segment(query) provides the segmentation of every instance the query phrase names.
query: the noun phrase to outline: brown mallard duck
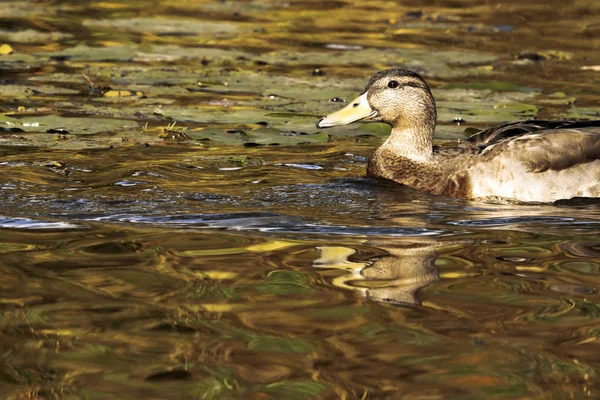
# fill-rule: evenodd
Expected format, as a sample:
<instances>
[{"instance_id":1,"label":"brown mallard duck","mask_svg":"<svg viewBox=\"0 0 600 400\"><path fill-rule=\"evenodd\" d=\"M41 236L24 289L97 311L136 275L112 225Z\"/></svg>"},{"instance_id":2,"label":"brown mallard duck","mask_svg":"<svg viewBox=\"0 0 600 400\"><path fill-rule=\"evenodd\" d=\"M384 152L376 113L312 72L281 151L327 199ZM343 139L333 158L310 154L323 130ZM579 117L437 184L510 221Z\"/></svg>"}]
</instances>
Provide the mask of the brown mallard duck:
<instances>
[{"instance_id":1,"label":"brown mallard duck","mask_svg":"<svg viewBox=\"0 0 600 400\"><path fill-rule=\"evenodd\" d=\"M392 125L391 135L374 153L368 164L368 175L393 181L428 193L467 199L498 198L529 202L549 202L576 197L600 197L600 121L551 121L535 120L515 122L487 129L472 136L456 147L432 147L436 121L435 101L427 84L417 73L402 69L389 69L377 73L370 79L362 94L342 109L317 121L317 128L327 128L359 121L379 121Z\"/></svg>"}]
</instances>

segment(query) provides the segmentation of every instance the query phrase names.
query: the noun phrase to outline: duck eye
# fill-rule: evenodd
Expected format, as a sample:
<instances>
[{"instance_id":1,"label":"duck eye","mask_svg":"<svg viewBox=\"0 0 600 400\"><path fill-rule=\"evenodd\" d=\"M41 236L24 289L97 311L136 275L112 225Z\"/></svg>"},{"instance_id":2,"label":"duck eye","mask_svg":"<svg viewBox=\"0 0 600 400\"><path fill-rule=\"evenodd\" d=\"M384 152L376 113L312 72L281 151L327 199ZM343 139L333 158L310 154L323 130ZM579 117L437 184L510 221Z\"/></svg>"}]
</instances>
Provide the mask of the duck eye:
<instances>
[{"instance_id":1,"label":"duck eye","mask_svg":"<svg viewBox=\"0 0 600 400\"><path fill-rule=\"evenodd\" d=\"M391 88L395 88L399 86L399 83L397 81L393 80L392 80L388 82L388 87Z\"/></svg>"}]
</instances>

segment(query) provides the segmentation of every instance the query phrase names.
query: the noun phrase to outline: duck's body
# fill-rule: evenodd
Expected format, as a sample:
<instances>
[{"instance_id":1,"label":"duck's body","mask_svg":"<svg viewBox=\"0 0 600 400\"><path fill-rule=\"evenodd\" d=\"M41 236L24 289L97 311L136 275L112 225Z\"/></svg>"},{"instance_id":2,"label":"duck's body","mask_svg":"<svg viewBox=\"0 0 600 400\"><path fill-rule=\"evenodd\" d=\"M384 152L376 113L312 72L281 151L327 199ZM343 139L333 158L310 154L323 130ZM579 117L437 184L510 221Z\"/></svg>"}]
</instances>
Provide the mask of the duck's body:
<instances>
[{"instance_id":1,"label":"duck's body","mask_svg":"<svg viewBox=\"0 0 600 400\"><path fill-rule=\"evenodd\" d=\"M380 72L373 77L362 94L347 107L319 121L318 127L336 126L362 119L378 120L392 125L392 133L383 145L376 150L369 163L367 173L372 176L388 179L429 193L467 199L498 198L532 202L548 202L575 197L600 197L600 121L524 121L491 128L472 136L460 145L452 148L433 148L432 143L435 126L435 104L428 87L417 74L406 70L394 69Z\"/></svg>"},{"instance_id":2,"label":"duck's body","mask_svg":"<svg viewBox=\"0 0 600 400\"><path fill-rule=\"evenodd\" d=\"M591 123L563 122L559 128L553 121L525 121L492 128L473 136L455 148L434 148L429 158L418 160L397 152L391 140L386 141L372 156L368 168L368 175L384 178L433 194L470 199L496 197L524 201L549 202L572 197L600 197L600 120Z\"/></svg>"}]
</instances>

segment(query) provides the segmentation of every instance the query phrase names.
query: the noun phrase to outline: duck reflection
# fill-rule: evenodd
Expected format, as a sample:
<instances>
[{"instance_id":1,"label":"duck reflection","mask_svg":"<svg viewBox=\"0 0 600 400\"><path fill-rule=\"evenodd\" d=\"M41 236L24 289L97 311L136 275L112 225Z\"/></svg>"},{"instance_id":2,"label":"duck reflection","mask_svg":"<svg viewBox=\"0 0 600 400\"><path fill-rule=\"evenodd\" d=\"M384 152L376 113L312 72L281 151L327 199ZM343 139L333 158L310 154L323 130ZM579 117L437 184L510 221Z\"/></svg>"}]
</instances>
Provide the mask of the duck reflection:
<instances>
[{"instance_id":1,"label":"duck reflection","mask_svg":"<svg viewBox=\"0 0 600 400\"><path fill-rule=\"evenodd\" d=\"M374 209L373 218L386 221L387 226L424 229L424 236L380 237L362 243L383 254L366 261L352 246L323 246L318 248L321 254L312 264L316 268L345 270L344 274L335 274L332 284L338 287L358 291L372 300L401 304L421 304L418 296L421 289L430 284L440 280L440 274L434 264L442 247L472 245L487 236L479 236L474 230L510 229L513 235L530 233L539 234L540 226L553 226L574 221L598 223L597 208L579 209L575 219L572 208L541 205L488 204L425 196L405 187L390 187L383 182L370 186L369 198L375 198L379 208ZM508 240L510 235L502 234ZM451 227L451 234L446 230Z\"/></svg>"},{"instance_id":2,"label":"duck reflection","mask_svg":"<svg viewBox=\"0 0 600 400\"><path fill-rule=\"evenodd\" d=\"M388 255L379 256L365 262L350 261L356 250L346 247L324 246L317 249L321 252L321 257L313 262L313 267L332 269L343 269L349 273L334 278L332 283L336 286L359 291L369 298L377 301L401 304L420 304L417 294L420 289L440 279L438 271L435 266L435 261L437 257L436 248L441 244L433 238L388 238L384 240L372 240L365 244L384 250Z\"/></svg>"}]
</instances>

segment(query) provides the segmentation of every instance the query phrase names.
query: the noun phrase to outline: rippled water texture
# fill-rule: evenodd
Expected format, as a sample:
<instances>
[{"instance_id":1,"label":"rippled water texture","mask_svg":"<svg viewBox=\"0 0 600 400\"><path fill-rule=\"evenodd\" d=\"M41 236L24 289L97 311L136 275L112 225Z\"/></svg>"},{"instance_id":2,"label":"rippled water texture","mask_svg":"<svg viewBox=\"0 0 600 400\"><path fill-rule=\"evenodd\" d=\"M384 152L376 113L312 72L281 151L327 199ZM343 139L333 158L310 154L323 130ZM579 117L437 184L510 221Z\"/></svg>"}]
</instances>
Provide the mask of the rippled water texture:
<instances>
[{"instance_id":1,"label":"rippled water texture","mask_svg":"<svg viewBox=\"0 0 600 400\"><path fill-rule=\"evenodd\" d=\"M600 365L600 205L588 202L547 205L484 204L431 196L364 177L367 158L390 131L385 125L367 124L318 131L314 122L360 92L371 74L387 67L406 67L421 73L431 85L438 104L438 144L451 144L475 128L523 118L599 118L600 4L596 1L396 1L162 1L80 2L19 0L0 3L0 399L569 399L598 398Z\"/></svg>"}]
</instances>

